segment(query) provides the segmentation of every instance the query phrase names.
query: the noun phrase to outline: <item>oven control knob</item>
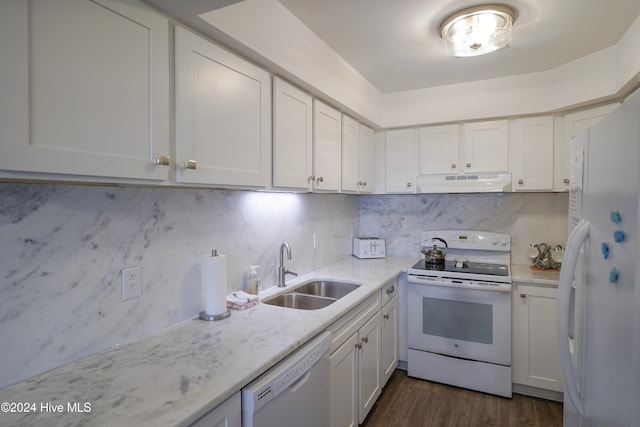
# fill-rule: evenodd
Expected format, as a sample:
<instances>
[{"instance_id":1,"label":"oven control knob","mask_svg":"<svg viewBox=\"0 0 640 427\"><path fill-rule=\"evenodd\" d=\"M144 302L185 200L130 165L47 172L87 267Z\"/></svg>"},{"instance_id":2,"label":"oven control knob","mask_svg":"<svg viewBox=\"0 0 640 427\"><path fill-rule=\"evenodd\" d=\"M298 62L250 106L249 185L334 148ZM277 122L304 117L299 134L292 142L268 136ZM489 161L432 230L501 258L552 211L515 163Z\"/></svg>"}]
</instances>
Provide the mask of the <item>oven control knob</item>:
<instances>
[{"instance_id":1,"label":"oven control knob","mask_svg":"<svg viewBox=\"0 0 640 427\"><path fill-rule=\"evenodd\" d=\"M505 238L501 238L500 241L501 245L506 246L507 244L507 239Z\"/></svg>"},{"instance_id":2,"label":"oven control knob","mask_svg":"<svg viewBox=\"0 0 640 427\"><path fill-rule=\"evenodd\" d=\"M498 243L498 239L496 238L492 238L491 242L493 245L497 245Z\"/></svg>"}]
</instances>

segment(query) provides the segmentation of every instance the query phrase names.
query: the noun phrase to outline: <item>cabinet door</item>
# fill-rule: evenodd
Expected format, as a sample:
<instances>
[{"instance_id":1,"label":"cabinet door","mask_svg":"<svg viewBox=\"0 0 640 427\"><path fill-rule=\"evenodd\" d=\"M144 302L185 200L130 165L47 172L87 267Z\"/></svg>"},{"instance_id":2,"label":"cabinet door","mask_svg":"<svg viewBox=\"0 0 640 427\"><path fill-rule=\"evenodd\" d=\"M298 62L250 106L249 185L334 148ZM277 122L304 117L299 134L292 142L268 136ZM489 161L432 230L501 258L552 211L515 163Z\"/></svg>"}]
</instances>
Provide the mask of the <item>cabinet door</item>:
<instances>
[{"instance_id":1,"label":"cabinet door","mask_svg":"<svg viewBox=\"0 0 640 427\"><path fill-rule=\"evenodd\" d=\"M342 190L346 192L358 192L360 185L360 132L359 123L355 120L348 116L344 115L342 117Z\"/></svg>"},{"instance_id":2,"label":"cabinet door","mask_svg":"<svg viewBox=\"0 0 640 427\"><path fill-rule=\"evenodd\" d=\"M487 122L469 123L464 125L464 164L463 172L469 172L473 173L482 172L504 172L508 171L509 154L508 139L508 120L500 120Z\"/></svg>"},{"instance_id":3,"label":"cabinet door","mask_svg":"<svg viewBox=\"0 0 640 427\"><path fill-rule=\"evenodd\" d=\"M556 320L556 307L557 289L548 287L522 285L518 285L514 295L514 319L513 382L555 391L563 391L563 383L558 352Z\"/></svg>"},{"instance_id":4,"label":"cabinet door","mask_svg":"<svg viewBox=\"0 0 640 427\"><path fill-rule=\"evenodd\" d=\"M374 130L364 125L360 124L359 129L360 133L359 144L360 148L359 152L360 164L359 162L360 176L360 182L359 191L362 193L373 193L375 177L375 169L374 165L375 161L375 144L374 139L375 135Z\"/></svg>"},{"instance_id":5,"label":"cabinet door","mask_svg":"<svg viewBox=\"0 0 640 427\"><path fill-rule=\"evenodd\" d=\"M166 180L169 176L169 168L155 164L155 158L169 155L169 54L168 20L143 4L133 1L89 0L30 1L8 0L0 3L0 47L4 60L0 61L0 128L2 132L2 154L0 164L2 170L153 180Z\"/></svg>"},{"instance_id":6,"label":"cabinet door","mask_svg":"<svg viewBox=\"0 0 640 427\"><path fill-rule=\"evenodd\" d=\"M306 189L311 189L312 163L312 97L299 89L278 78L273 78L273 185L279 187Z\"/></svg>"},{"instance_id":7,"label":"cabinet door","mask_svg":"<svg viewBox=\"0 0 640 427\"><path fill-rule=\"evenodd\" d=\"M459 125L445 125L443 126L424 127L419 130L419 174L435 174L454 173L458 172L459 154ZM460 171L464 171L463 167Z\"/></svg>"},{"instance_id":8,"label":"cabinet door","mask_svg":"<svg viewBox=\"0 0 640 427\"><path fill-rule=\"evenodd\" d=\"M381 386L384 386L393 373L398 364L398 297L394 296L381 310L381 375L382 381Z\"/></svg>"},{"instance_id":9,"label":"cabinet door","mask_svg":"<svg viewBox=\"0 0 640 427\"><path fill-rule=\"evenodd\" d=\"M386 190L387 193L415 193L415 134L413 129L407 129L405 130L395 130L386 132L385 154Z\"/></svg>"},{"instance_id":10,"label":"cabinet door","mask_svg":"<svg viewBox=\"0 0 640 427\"><path fill-rule=\"evenodd\" d=\"M570 148L571 140L576 136L582 133L605 117L618 107L621 104L617 102L571 113L565 115L563 119L563 127L560 138L556 142L554 150L554 191L569 191L569 176Z\"/></svg>"},{"instance_id":11,"label":"cabinet door","mask_svg":"<svg viewBox=\"0 0 640 427\"><path fill-rule=\"evenodd\" d=\"M242 427L241 418L241 393L238 392L229 398L210 412L191 425L191 427Z\"/></svg>"},{"instance_id":12,"label":"cabinet door","mask_svg":"<svg viewBox=\"0 0 640 427\"><path fill-rule=\"evenodd\" d=\"M342 151L341 146L341 113L337 110L319 101L314 99L313 153L314 173L315 179L313 188L317 191L339 191L341 184L341 171L342 167L341 156Z\"/></svg>"},{"instance_id":13,"label":"cabinet door","mask_svg":"<svg viewBox=\"0 0 640 427\"><path fill-rule=\"evenodd\" d=\"M359 381L358 394L359 398L358 413L358 420L361 424L375 403L381 392L380 370L381 366L380 354L381 334L380 315L375 315L360 329L359 334L360 341L359 360Z\"/></svg>"},{"instance_id":14,"label":"cabinet door","mask_svg":"<svg viewBox=\"0 0 640 427\"><path fill-rule=\"evenodd\" d=\"M349 337L342 345L331 354L330 359L330 411L331 427L356 427L358 424L358 418L357 414L358 406L358 383L357 379L358 371L357 367L358 359L357 360L358 352L356 346L359 345L358 333L356 332Z\"/></svg>"},{"instance_id":15,"label":"cabinet door","mask_svg":"<svg viewBox=\"0 0 640 427\"><path fill-rule=\"evenodd\" d=\"M510 134L509 138L510 150L510 162L512 174L512 185L513 191L551 191L553 187L553 152L554 138L553 116L519 119L514 120L510 125Z\"/></svg>"},{"instance_id":16,"label":"cabinet door","mask_svg":"<svg viewBox=\"0 0 640 427\"><path fill-rule=\"evenodd\" d=\"M270 185L271 165L271 124L270 79L269 74L218 46L180 27L176 27L175 36L176 54L176 180L181 183L206 184L249 187L266 187Z\"/></svg>"}]
</instances>

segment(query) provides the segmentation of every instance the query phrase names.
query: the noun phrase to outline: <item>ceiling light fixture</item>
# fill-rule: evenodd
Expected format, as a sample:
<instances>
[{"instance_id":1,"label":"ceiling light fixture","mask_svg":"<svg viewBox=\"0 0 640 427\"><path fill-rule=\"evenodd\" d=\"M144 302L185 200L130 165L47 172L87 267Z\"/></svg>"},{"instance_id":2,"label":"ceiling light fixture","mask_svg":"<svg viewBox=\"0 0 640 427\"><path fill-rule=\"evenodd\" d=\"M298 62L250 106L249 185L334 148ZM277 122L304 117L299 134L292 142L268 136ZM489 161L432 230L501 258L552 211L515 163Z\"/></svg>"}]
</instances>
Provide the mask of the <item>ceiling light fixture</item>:
<instances>
[{"instance_id":1,"label":"ceiling light fixture","mask_svg":"<svg viewBox=\"0 0 640 427\"><path fill-rule=\"evenodd\" d=\"M516 15L514 9L504 5L490 4L463 9L447 17L440 26L440 32L447 54L458 57L465 57L483 55L505 47L511 41L512 25Z\"/></svg>"}]
</instances>

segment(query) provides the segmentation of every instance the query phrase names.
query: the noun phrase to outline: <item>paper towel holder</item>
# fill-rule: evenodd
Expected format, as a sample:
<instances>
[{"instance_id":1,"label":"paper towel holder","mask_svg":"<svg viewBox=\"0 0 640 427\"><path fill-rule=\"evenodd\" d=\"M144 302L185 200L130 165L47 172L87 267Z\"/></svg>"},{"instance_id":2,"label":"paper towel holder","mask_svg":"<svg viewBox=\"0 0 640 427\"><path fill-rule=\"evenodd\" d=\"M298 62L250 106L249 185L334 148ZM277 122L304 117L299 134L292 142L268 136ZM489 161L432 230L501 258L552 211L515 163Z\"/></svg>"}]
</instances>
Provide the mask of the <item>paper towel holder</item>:
<instances>
[{"instance_id":1,"label":"paper towel holder","mask_svg":"<svg viewBox=\"0 0 640 427\"><path fill-rule=\"evenodd\" d=\"M216 321L225 319L229 317L230 317L231 313L229 309L227 309L226 312L219 314L211 315L213 314L207 314L204 310L199 313L199 319L205 321ZM212 255L210 256L214 257L218 256L218 251L215 249L212 250Z\"/></svg>"}]
</instances>

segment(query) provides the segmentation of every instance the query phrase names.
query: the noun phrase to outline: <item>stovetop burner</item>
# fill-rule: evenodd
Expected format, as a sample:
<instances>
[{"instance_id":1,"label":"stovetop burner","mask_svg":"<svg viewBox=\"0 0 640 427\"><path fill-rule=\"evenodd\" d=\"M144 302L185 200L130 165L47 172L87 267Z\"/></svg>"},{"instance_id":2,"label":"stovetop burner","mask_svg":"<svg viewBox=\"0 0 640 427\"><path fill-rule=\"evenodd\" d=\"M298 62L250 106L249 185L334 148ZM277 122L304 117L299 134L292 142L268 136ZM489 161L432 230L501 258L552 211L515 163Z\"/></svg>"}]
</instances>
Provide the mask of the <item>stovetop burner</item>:
<instances>
[{"instance_id":1,"label":"stovetop burner","mask_svg":"<svg viewBox=\"0 0 640 427\"><path fill-rule=\"evenodd\" d=\"M451 260L445 260L445 262L440 264L428 263L423 259L422 259L412 267L412 269L430 271L439 271L455 273L479 274L482 275L499 276L503 277L509 275L508 265L487 263L469 262L463 263L462 267L457 267L455 261Z\"/></svg>"}]
</instances>

